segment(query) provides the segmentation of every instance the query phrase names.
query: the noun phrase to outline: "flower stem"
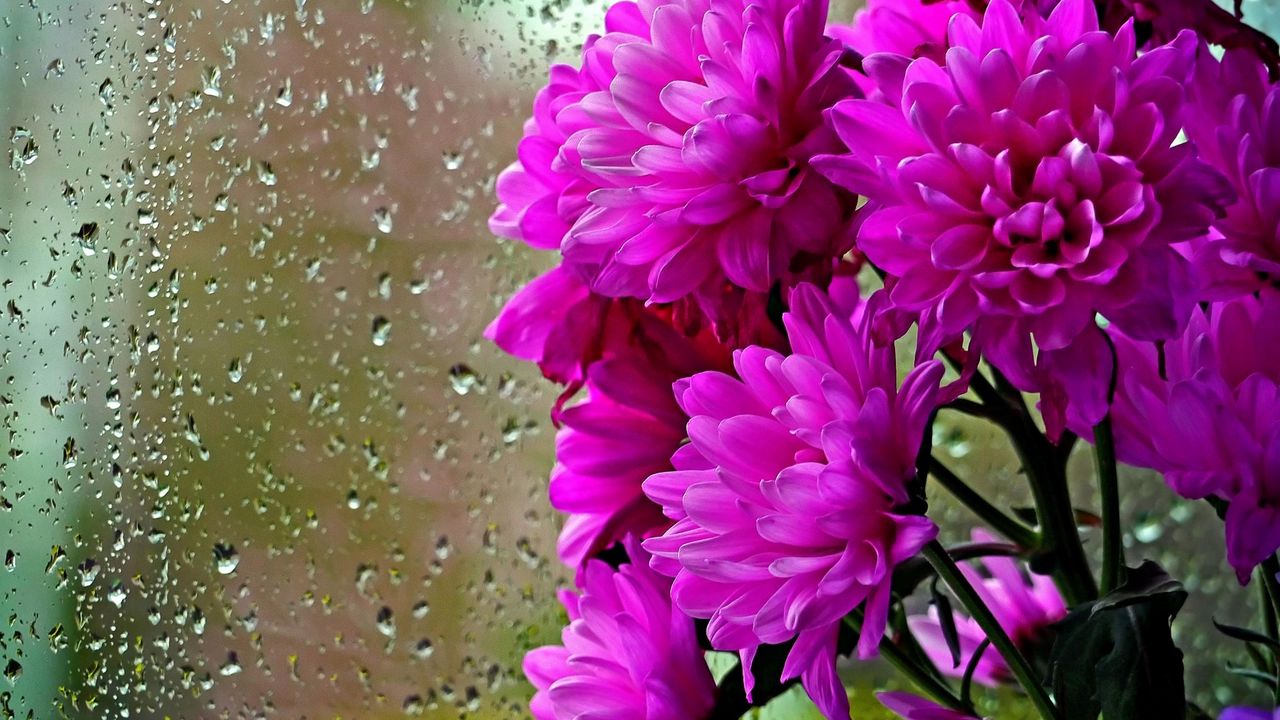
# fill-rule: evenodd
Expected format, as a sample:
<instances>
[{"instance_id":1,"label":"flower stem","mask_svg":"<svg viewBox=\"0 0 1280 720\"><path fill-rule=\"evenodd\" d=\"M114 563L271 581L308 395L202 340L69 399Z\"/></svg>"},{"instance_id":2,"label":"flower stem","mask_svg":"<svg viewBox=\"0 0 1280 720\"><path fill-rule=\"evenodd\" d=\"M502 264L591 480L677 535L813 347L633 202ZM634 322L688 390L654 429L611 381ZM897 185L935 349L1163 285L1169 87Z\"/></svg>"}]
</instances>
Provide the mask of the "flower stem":
<instances>
[{"instance_id":1,"label":"flower stem","mask_svg":"<svg viewBox=\"0 0 1280 720\"><path fill-rule=\"evenodd\" d=\"M991 368L994 384L979 370L973 373L970 380L970 388L979 398L985 410L983 415L1003 429L1010 439L1026 474L1032 491L1040 528L1038 549L1042 555L1051 560L1050 572L1069 605L1073 606L1097 598L1097 586L1084 553L1066 478L1066 448L1054 447L1037 427L1019 391L996 368ZM962 370L962 363L948 355L947 359L958 371Z\"/></svg>"},{"instance_id":2,"label":"flower stem","mask_svg":"<svg viewBox=\"0 0 1280 720\"><path fill-rule=\"evenodd\" d=\"M1120 502L1114 440L1111 418L1109 413L1094 427L1095 451L1095 467L1101 493L1103 525L1103 558L1101 590L1104 594L1113 590L1121 584L1124 565L1124 552L1122 542L1122 524L1120 514Z\"/></svg>"},{"instance_id":3,"label":"flower stem","mask_svg":"<svg viewBox=\"0 0 1280 720\"><path fill-rule=\"evenodd\" d=\"M1259 570L1261 576L1262 600L1265 626L1268 634L1272 639L1280 640L1280 557L1274 554L1262 563ZM1280 674L1280 652L1272 652L1273 667ZM1273 694L1273 698L1276 704L1280 706L1280 683L1277 683Z\"/></svg>"},{"instance_id":4,"label":"flower stem","mask_svg":"<svg viewBox=\"0 0 1280 720\"><path fill-rule=\"evenodd\" d=\"M899 673L904 676L918 689L927 694L934 700L956 711L972 712L973 708L966 706L944 682L937 678L935 674L911 660L905 652L886 635L879 644L879 654ZM853 631L856 636L861 633L862 617L860 610L844 617L844 621Z\"/></svg>"},{"instance_id":5,"label":"flower stem","mask_svg":"<svg viewBox=\"0 0 1280 720\"><path fill-rule=\"evenodd\" d=\"M1058 717L1056 708L1028 662L1019 651L1005 632L994 615L977 593L946 550L938 541L934 540L924 547L923 553L935 570L982 629L1003 658L1015 677L1028 695L1044 720L1053 720Z\"/></svg>"},{"instance_id":6,"label":"flower stem","mask_svg":"<svg viewBox=\"0 0 1280 720\"><path fill-rule=\"evenodd\" d=\"M930 474L952 495L993 529L1024 549L1033 550L1039 546L1040 538L1036 532L1006 514L983 497L934 456L931 460Z\"/></svg>"},{"instance_id":7,"label":"flower stem","mask_svg":"<svg viewBox=\"0 0 1280 720\"><path fill-rule=\"evenodd\" d=\"M1043 537L1042 551L1053 559L1052 575L1071 606L1098 598L1098 588L1083 549L1066 476L1066 459L1037 427L1025 402L1012 384L993 368L996 383L1011 409L1012 418L1004 427L1012 442L1029 480Z\"/></svg>"}]
</instances>

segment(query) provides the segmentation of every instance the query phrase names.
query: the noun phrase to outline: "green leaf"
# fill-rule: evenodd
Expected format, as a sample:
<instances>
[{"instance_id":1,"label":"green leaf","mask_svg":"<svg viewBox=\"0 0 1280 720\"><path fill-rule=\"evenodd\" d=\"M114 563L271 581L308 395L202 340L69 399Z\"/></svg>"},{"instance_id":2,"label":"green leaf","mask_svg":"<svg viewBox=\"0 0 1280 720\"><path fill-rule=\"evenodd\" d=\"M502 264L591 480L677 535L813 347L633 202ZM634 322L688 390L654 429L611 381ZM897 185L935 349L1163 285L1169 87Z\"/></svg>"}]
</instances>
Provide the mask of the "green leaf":
<instances>
[{"instance_id":1,"label":"green leaf","mask_svg":"<svg viewBox=\"0 0 1280 720\"><path fill-rule=\"evenodd\" d=\"M1260 644L1276 650L1280 650L1280 642L1262 633L1246 628L1220 623L1214 618L1212 622L1219 632L1229 637L1246 642Z\"/></svg>"},{"instance_id":2,"label":"green leaf","mask_svg":"<svg viewBox=\"0 0 1280 720\"><path fill-rule=\"evenodd\" d=\"M949 599L939 588L937 578L929 587L933 604L937 610L940 627L951 656L953 670L959 668L961 660L961 651L959 634L955 619L954 612Z\"/></svg>"},{"instance_id":3,"label":"green leaf","mask_svg":"<svg viewBox=\"0 0 1280 720\"><path fill-rule=\"evenodd\" d=\"M1055 626L1057 636L1052 651L1049 680L1065 720L1096 720L1100 714L1108 720L1140 720L1150 718L1181 720L1186 714L1182 654L1172 641L1170 624L1188 597L1184 588L1150 560L1129 571L1127 581L1100 600L1081 605Z\"/></svg>"},{"instance_id":4,"label":"green leaf","mask_svg":"<svg viewBox=\"0 0 1280 720\"><path fill-rule=\"evenodd\" d=\"M1267 673L1250 668L1228 665L1227 670L1229 673L1261 683L1274 693L1277 687L1277 678Z\"/></svg>"},{"instance_id":5,"label":"green leaf","mask_svg":"<svg viewBox=\"0 0 1280 720\"><path fill-rule=\"evenodd\" d=\"M991 645L991 640L988 638L984 638L975 651L969 661L964 673L962 680L960 697L964 703L972 704L972 693L971 695L973 677L982 658Z\"/></svg>"}]
</instances>

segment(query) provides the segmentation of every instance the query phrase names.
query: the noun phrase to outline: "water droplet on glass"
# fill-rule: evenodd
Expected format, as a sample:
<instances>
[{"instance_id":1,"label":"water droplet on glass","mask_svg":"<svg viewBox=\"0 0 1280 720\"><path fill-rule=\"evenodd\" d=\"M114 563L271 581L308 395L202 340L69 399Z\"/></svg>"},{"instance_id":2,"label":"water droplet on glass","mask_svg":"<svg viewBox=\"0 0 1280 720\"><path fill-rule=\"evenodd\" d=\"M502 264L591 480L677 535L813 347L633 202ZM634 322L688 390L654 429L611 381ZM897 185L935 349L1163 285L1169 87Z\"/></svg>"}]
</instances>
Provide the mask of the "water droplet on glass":
<instances>
[{"instance_id":1,"label":"water droplet on glass","mask_svg":"<svg viewBox=\"0 0 1280 720\"><path fill-rule=\"evenodd\" d=\"M277 177L270 163L260 161L257 165L257 175L258 179L263 185L270 186L276 185L277 181Z\"/></svg>"},{"instance_id":2,"label":"water droplet on glass","mask_svg":"<svg viewBox=\"0 0 1280 720\"><path fill-rule=\"evenodd\" d=\"M239 555L233 545L224 545L219 543L214 545L213 552L216 568L219 573L223 575L229 575L235 571L239 562Z\"/></svg>"},{"instance_id":3,"label":"water droplet on glass","mask_svg":"<svg viewBox=\"0 0 1280 720\"><path fill-rule=\"evenodd\" d=\"M378 610L376 618L376 626L380 633L389 638L394 638L396 633L396 627L393 612L390 607L384 606Z\"/></svg>"},{"instance_id":4,"label":"water droplet on glass","mask_svg":"<svg viewBox=\"0 0 1280 720\"><path fill-rule=\"evenodd\" d=\"M95 222L88 222L82 224L80 228L73 235L80 245L85 256L91 256L95 254L96 250L95 246L99 236L99 225Z\"/></svg>"},{"instance_id":5,"label":"water droplet on glass","mask_svg":"<svg viewBox=\"0 0 1280 720\"><path fill-rule=\"evenodd\" d=\"M451 171L457 170L463 165L463 156L460 152L452 151L447 151L442 154L442 158L445 169Z\"/></svg>"},{"instance_id":6,"label":"water droplet on glass","mask_svg":"<svg viewBox=\"0 0 1280 720\"><path fill-rule=\"evenodd\" d=\"M20 150L16 151L15 161L14 165L32 165L38 158L39 149L36 141L32 138L28 138L22 145Z\"/></svg>"},{"instance_id":7,"label":"water droplet on glass","mask_svg":"<svg viewBox=\"0 0 1280 720\"><path fill-rule=\"evenodd\" d=\"M98 96L103 105L109 108L111 107L114 99L115 91L114 86L109 78L103 80L98 89Z\"/></svg>"},{"instance_id":8,"label":"water droplet on glass","mask_svg":"<svg viewBox=\"0 0 1280 720\"><path fill-rule=\"evenodd\" d=\"M413 654L418 658L424 660L430 658L434 652L434 647L430 640L422 638L414 645Z\"/></svg>"},{"instance_id":9,"label":"water droplet on glass","mask_svg":"<svg viewBox=\"0 0 1280 720\"><path fill-rule=\"evenodd\" d=\"M389 340L391 329L391 323L386 317L379 315L374 318L372 325L372 341L375 346L381 347L386 345Z\"/></svg>"},{"instance_id":10,"label":"water droplet on glass","mask_svg":"<svg viewBox=\"0 0 1280 720\"><path fill-rule=\"evenodd\" d=\"M475 371L467 365L462 363L459 363L452 366L449 371L450 382L453 389L458 395L466 395L479 384L479 378Z\"/></svg>"},{"instance_id":11,"label":"water droplet on glass","mask_svg":"<svg viewBox=\"0 0 1280 720\"><path fill-rule=\"evenodd\" d=\"M283 107L287 107L291 106L293 97L292 92L291 78L286 78L284 85L278 91L274 102L279 106Z\"/></svg>"},{"instance_id":12,"label":"water droplet on glass","mask_svg":"<svg viewBox=\"0 0 1280 720\"><path fill-rule=\"evenodd\" d=\"M368 67L367 82L367 86L371 92L376 94L382 91L385 80L385 71L381 64Z\"/></svg>"},{"instance_id":13,"label":"water droplet on glass","mask_svg":"<svg viewBox=\"0 0 1280 720\"><path fill-rule=\"evenodd\" d=\"M430 611L430 607L427 601L423 600L416 602L412 610L412 614L415 619L423 619Z\"/></svg>"},{"instance_id":14,"label":"water droplet on glass","mask_svg":"<svg viewBox=\"0 0 1280 720\"><path fill-rule=\"evenodd\" d=\"M389 210L385 207L377 207L373 213L373 220L378 230L384 233L390 233L393 227L393 219Z\"/></svg>"},{"instance_id":15,"label":"water droplet on glass","mask_svg":"<svg viewBox=\"0 0 1280 720\"><path fill-rule=\"evenodd\" d=\"M100 566L91 558L86 560L79 566L80 580L81 587L88 587L93 584L100 571Z\"/></svg>"},{"instance_id":16,"label":"water droplet on glass","mask_svg":"<svg viewBox=\"0 0 1280 720\"><path fill-rule=\"evenodd\" d=\"M222 97L222 92L220 87L221 77L221 71L219 67L215 66L206 66L202 74L202 92L206 95L214 97Z\"/></svg>"},{"instance_id":17,"label":"water droplet on glass","mask_svg":"<svg viewBox=\"0 0 1280 720\"><path fill-rule=\"evenodd\" d=\"M237 655L233 652L229 652L226 660L219 668L219 673L223 676L231 676L240 673L243 669L238 659Z\"/></svg>"}]
</instances>

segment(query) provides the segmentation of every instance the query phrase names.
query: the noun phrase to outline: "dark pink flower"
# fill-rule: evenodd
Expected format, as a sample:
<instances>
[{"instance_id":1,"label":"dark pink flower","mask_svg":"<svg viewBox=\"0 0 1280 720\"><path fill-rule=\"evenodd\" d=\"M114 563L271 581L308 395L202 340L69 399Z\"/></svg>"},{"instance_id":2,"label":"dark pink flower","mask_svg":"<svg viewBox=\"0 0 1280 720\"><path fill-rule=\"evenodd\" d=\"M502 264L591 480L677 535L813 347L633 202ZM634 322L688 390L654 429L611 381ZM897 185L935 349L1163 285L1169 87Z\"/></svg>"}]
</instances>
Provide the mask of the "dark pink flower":
<instances>
[{"instance_id":1,"label":"dark pink flower","mask_svg":"<svg viewBox=\"0 0 1280 720\"><path fill-rule=\"evenodd\" d=\"M582 168L581 158L565 146L571 135L597 126L581 104L591 94L607 90L617 74L611 58L619 43L647 39L649 28L634 3L622 2L610 8L605 17L606 36L591 36L585 41L581 68L555 64L550 70L548 84L536 94L532 118L525 122L523 139L519 143L516 161L499 175L495 191L501 204L490 219L490 229L498 236L523 241L536 249L558 250L569 229L589 207L587 195L602 185Z\"/></svg>"},{"instance_id":2,"label":"dark pink flower","mask_svg":"<svg viewBox=\"0 0 1280 720\"><path fill-rule=\"evenodd\" d=\"M1024 390L1040 390L1049 367L1067 395L1095 420L1105 412L1105 393L1075 384L1105 385L1111 367L1095 320L1098 313L1135 336L1153 339L1172 337L1181 329L1195 300L1188 262L1174 245L1205 236L1229 192L1215 172L1195 157L1192 145L1177 142L1184 112L1183 85L1190 76L1197 43L1192 33L1137 57L1132 25L1123 26L1114 36L1099 31L1093 4L1087 0L1063 0L1045 20L1030 6L1021 15L1007 0L992 0L980 26L966 14L953 17L945 63L884 53L869 56L864 63L885 101L845 100L831 112L831 120L849 152L816 158L813 165L833 180L881 205L862 225L858 242L867 259L888 273L894 308L917 314L926 337L952 339L969 330L984 356Z\"/></svg>"},{"instance_id":3,"label":"dark pink flower","mask_svg":"<svg viewBox=\"0 0 1280 720\"><path fill-rule=\"evenodd\" d=\"M571 395L582 385L589 367L601 359L628 350L648 334L668 335L662 326L672 329L706 347L714 341L729 348L755 344L777 347L783 345L783 339L766 315L767 296L727 287L704 304L688 301L667 305L646 305L639 300L607 298L591 292L576 275L560 265L539 276L515 294L486 329L484 335L509 354L537 364L547 378L569 387L566 394Z\"/></svg>"},{"instance_id":4,"label":"dark pink flower","mask_svg":"<svg viewBox=\"0 0 1280 720\"><path fill-rule=\"evenodd\" d=\"M943 62L947 45L947 27L954 14L974 15L973 11L966 0L941 0L934 2L919 0L870 0L855 15L851 25L830 24L827 33L841 40L863 56L884 52L910 57L929 57L938 62ZM874 89L874 82L863 86L868 91Z\"/></svg>"},{"instance_id":5,"label":"dark pink flower","mask_svg":"<svg viewBox=\"0 0 1280 720\"><path fill-rule=\"evenodd\" d=\"M847 696L835 672L836 639L842 618L859 606L866 608L858 649L861 657L874 655L885 630L894 566L915 555L937 532L928 518L902 514L926 422L936 405L942 368L935 360L913 369L898 388L894 349L873 343L869 324L881 297L862 303L852 280L837 279L829 296L811 286L800 286L791 297L791 312L785 316L792 355L752 346L734 354L736 377L716 372L701 373L676 384L678 400L689 417L689 442L673 456L674 471L651 476L643 489L677 523L662 536L645 541L658 571L675 576L672 592L677 606L693 617L710 618L707 633L714 648L741 652L746 667L758 646L795 640L782 673L784 678L800 677L810 696L829 718L848 718Z\"/></svg>"},{"instance_id":6,"label":"dark pink flower","mask_svg":"<svg viewBox=\"0 0 1280 720\"><path fill-rule=\"evenodd\" d=\"M1228 560L1244 584L1255 566L1280 548L1280 362L1280 293L1267 289L1260 299L1251 295L1211 306L1207 311L1196 310L1184 334L1163 345L1163 359L1158 347L1113 331L1121 371L1114 409L1118 456L1123 462L1159 470L1176 493L1189 498L1216 496L1230 503L1225 517Z\"/></svg>"},{"instance_id":7,"label":"dark pink flower","mask_svg":"<svg viewBox=\"0 0 1280 720\"><path fill-rule=\"evenodd\" d=\"M619 3L610 9L606 35L589 41L580 72L558 67L539 99L520 152L520 162L500 177L497 191L504 204L492 220L495 231L544 247L560 247L567 262L598 294L667 303L708 288L717 293L724 278L742 288L763 293L795 265L841 255L853 244L847 228L857 199L808 169L808 159L817 152L831 152L839 146L821 113L856 89L840 65L844 45L822 34L827 12L825 0L670 0L666 2Z\"/></svg>"},{"instance_id":8,"label":"dark pink flower","mask_svg":"<svg viewBox=\"0 0 1280 720\"><path fill-rule=\"evenodd\" d=\"M1231 50L1219 62L1204 45L1199 55L1191 95L1194 101L1186 122L1186 134L1200 146L1202 157L1225 175L1239 198L1228 208L1226 217L1215 225L1220 234L1203 244L1199 262L1228 295L1252 291L1261 285L1280 280L1280 89L1269 81L1266 68L1250 50Z\"/></svg>"},{"instance_id":9,"label":"dark pink flower","mask_svg":"<svg viewBox=\"0 0 1280 720\"><path fill-rule=\"evenodd\" d=\"M729 352L705 332L690 338L652 314L640 315L625 347L615 348L609 356L592 364L587 372L585 398L560 412L561 429L556 438L557 463L552 472L549 490L552 507L568 515L558 543L561 559L571 567L579 567L586 559L625 536L645 537L670 525L659 508L645 497L640 486L650 475L671 469L671 456L684 441L687 417L677 403L671 387L676 380L706 370L729 368Z\"/></svg>"},{"instance_id":10,"label":"dark pink flower","mask_svg":"<svg viewBox=\"0 0 1280 720\"><path fill-rule=\"evenodd\" d=\"M877 699L888 709L904 720L980 720L977 717L941 706L926 699L906 692L881 692L876 694Z\"/></svg>"},{"instance_id":11,"label":"dark pink flower","mask_svg":"<svg viewBox=\"0 0 1280 720\"><path fill-rule=\"evenodd\" d=\"M523 671L537 690L530 707L534 720L702 720L714 705L715 685L699 646L693 622L670 605L669 581L649 569L646 554L633 542L627 544L632 561L616 570L598 560L589 561L582 576L581 593L565 592L560 596L571 623L563 630L562 645L541 647L526 654Z\"/></svg>"},{"instance_id":12,"label":"dark pink flower","mask_svg":"<svg viewBox=\"0 0 1280 720\"><path fill-rule=\"evenodd\" d=\"M547 378L559 383L572 386L582 383L588 365L599 357L601 339L612 301L591 294L584 283L574 274L561 267L556 267L533 280L514 295L485 330L484 335L506 352L518 358L536 363Z\"/></svg>"},{"instance_id":13,"label":"dark pink flower","mask_svg":"<svg viewBox=\"0 0 1280 720\"><path fill-rule=\"evenodd\" d=\"M1009 637L1025 653L1044 641L1049 626L1065 617L1067 608L1054 583L1047 576L1027 574L1013 558L991 557L960 567ZM933 662L945 675L963 677L976 650L986 638L986 634L974 619L958 614L954 615L961 649L959 665L953 665L952 658L936 609L931 607L927 616L908 617L908 624ZM987 648L979 660L973 677L975 681L990 686L1015 680L1004 660L994 648ZM975 542L994 542L996 537L982 530L974 530L973 535Z\"/></svg>"}]
</instances>

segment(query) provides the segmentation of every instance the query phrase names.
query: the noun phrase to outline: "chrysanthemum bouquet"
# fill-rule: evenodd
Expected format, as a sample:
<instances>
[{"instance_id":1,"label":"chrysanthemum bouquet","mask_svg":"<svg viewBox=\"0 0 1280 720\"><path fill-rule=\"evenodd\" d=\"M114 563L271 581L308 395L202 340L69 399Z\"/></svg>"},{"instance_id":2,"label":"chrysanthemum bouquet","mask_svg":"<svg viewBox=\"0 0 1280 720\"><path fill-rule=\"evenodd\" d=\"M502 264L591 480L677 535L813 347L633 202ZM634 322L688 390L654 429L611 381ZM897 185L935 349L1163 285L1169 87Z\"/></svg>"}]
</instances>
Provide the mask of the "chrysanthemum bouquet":
<instances>
[{"instance_id":1,"label":"chrysanthemum bouquet","mask_svg":"<svg viewBox=\"0 0 1280 720\"><path fill-rule=\"evenodd\" d=\"M916 693L882 693L883 705L912 720L973 718L980 688L1015 684L1043 719L1207 718L1183 687L1183 660L1170 631L1187 591L1154 562L1125 557L1116 462L1159 471L1176 494L1211 504L1225 525L1226 559L1242 584L1263 588L1263 614L1254 627L1221 628L1248 647L1260 702L1280 698L1280 108L1275 42L1209 0L874 0L847 25L831 20L825 0L624 0L609 7L603 33L586 39L578 66L556 65L536 99L513 165L498 177L493 232L559 254L560 263L516 294L486 334L562 386L550 504L566 515L558 550L579 586L561 597L570 620L561 645L534 649L525 660L537 720L703 720L738 717L798 681L826 718L848 718L850 706L836 659L884 658ZM961 413L998 426L1015 450L1036 507L1018 514L976 491L931 452L932 427L942 413ZM1100 563L1090 562L1067 484L1066 460L1079 439L1091 444L1099 493ZM973 542L944 548L925 498L930 483L974 513ZM741 663L716 683L703 658L707 649L737 653ZM1233 708L1223 717L1272 718L1272 710Z\"/></svg>"}]
</instances>

